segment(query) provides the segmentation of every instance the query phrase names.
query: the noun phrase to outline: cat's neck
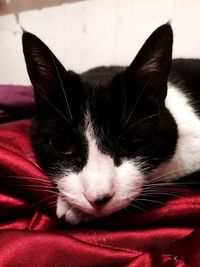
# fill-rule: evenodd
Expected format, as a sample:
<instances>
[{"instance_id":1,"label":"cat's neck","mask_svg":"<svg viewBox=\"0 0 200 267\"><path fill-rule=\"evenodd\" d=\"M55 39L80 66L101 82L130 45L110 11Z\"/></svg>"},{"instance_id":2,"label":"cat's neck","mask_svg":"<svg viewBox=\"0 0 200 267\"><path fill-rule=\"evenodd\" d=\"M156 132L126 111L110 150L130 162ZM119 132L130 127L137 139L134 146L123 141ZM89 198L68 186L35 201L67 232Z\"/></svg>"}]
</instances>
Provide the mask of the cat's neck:
<instances>
[{"instance_id":1,"label":"cat's neck","mask_svg":"<svg viewBox=\"0 0 200 267\"><path fill-rule=\"evenodd\" d=\"M173 86L169 84L168 93L166 99L166 106L171 113L175 120L177 124L178 132L178 137L177 144L174 156L169 161L162 164L152 173L150 178L155 179L166 181L177 179L184 176L196 171L200 170L200 118L196 114L194 110L190 104L190 100L180 89Z\"/></svg>"}]
</instances>

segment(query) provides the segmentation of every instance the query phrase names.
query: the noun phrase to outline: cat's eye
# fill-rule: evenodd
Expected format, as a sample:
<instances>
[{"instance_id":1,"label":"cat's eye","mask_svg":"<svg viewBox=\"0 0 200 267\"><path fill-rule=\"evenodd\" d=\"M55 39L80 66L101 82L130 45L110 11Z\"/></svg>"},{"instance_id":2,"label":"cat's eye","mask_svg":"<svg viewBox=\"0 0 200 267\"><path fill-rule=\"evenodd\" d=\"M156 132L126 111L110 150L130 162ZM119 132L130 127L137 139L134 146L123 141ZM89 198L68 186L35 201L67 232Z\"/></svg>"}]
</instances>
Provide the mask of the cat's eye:
<instances>
[{"instance_id":1,"label":"cat's eye","mask_svg":"<svg viewBox=\"0 0 200 267\"><path fill-rule=\"evenodd\" d=\"M142 144L142 140L139 138L133 138L126 136L124 136L120 138L120 148L121 152L126 154L127 153L133 153L140 148Z\"/></svg>"},{"instance_id":2,"label":"cat's eye","mask_svg":"<svg viewBox=\"0 0 200 267\"><path fill-rule=\"evenodd\" d=\"M138 138L139 139L132 139L131 142L133 145L140 145L142 142L142 140Z\"/></svg>"},{"instance_id":3,"label":"cat's eye","mask_svg":"<svg viewBox=\"0 0 200 267\"><path fill-rule=\"evenodd\" d=\"M137 145L135 144L141 144L142 140L141 138L132 138L128 136L122 136L124 137L120 137L120 141L124 144L126 143L127 145L127 143L135 145L133 144Z\"/></svg>"},{"instance_id":4,"label":"cat's eye","mask_svg":"<svg viewBox=\"0 0 200 267\"><path fill-rule=\"evenodd\" d=\"M49 144L51 148L52 151L57 154L68 155L68 156L73 155L76 153L76 148L75 144L71 143L67 143L60 140L57 140L49 139Z\"/></svg>"}]
</instances>

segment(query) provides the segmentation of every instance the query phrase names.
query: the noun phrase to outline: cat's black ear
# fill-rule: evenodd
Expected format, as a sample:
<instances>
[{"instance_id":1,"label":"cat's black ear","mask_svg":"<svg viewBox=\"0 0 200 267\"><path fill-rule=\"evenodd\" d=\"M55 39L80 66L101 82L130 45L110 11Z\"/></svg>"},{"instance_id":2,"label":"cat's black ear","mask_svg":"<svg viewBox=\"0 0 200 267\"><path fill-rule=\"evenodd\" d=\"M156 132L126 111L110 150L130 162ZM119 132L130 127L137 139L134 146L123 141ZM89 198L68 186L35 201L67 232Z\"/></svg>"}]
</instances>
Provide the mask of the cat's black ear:
<instances>
[{"instance_id":1,"label":"cat's black ear","mask_svg":"<svg viewBox=\"0 0 200 267\"><path fill-rule=\"evenodd\" d=\"M163 103L167 93L167 82L172 60L172 51L173 35L171 27L169 24L164 24L155 30L150 36L144 44L131 64L127 70L126 74L128 75L129 79L134 81L134 85L142 91L140 93L147 97L149 101L150 100L156 103Z\"/></svg>"},{"instance_id":2,"label":"cat's black ear","mask_svg":"<svg viewBox=\"0 0 200 267\"><path fill-rule=\"evenodd\" d=\"M60 102L58 96L66 101L67 99L66 93L64 88L69 86L65 83L70 81L70 72L67 72L60 62L54 55L48 47L37 37L31 33L25 32L22 39L24 55L29 76L34 89L36 104L38 108L46 106L47 107L51 106L56 108L56 103ZM69 108L67 113L70 113ZM64 104L69 104L68 102Z\"/></svg>"}]
</instances>

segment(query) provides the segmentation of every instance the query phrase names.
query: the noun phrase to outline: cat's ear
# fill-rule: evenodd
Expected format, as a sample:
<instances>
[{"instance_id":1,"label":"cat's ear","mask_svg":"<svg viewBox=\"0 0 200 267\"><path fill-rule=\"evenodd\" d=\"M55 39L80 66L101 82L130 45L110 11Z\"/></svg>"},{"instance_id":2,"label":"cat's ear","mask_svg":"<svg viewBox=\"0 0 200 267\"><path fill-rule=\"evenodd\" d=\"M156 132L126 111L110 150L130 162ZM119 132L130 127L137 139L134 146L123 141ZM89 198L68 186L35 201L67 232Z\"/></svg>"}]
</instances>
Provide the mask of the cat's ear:
<instances>
[{"instance_id":1,"label":"cat's ear","mask_svg":"<svg viewBox=\"0 0 200 267\"><path fill-rule=\"evenodd\" d=\"M171 27L169 24L164 24L155 30L150 36L144 44L136 56L134 60L128 68L126 74L128 75L129 79L133 81L136 86L144 96L150 100L156 103L163 103L167 93L167 82L172 60L172 51L173 35Z\"/></svg>"},{"instance_id":2,"label":"cat's ear","mask_svg":"<svg viewBox=\"0 0 200 267\"><path fill-rule=\"evenodd\" d=\"M47 46L37 37L31 33L25 32L22 39L24 55L29 76L34 89L36 104L38 108L44 107L56 106L56 102L60 102L59 96L63 99L67 100L66 92L64 88L68 87L67 83L71 81L71 73L66 71L62 65Z\"/></svg>"}]
</instances>

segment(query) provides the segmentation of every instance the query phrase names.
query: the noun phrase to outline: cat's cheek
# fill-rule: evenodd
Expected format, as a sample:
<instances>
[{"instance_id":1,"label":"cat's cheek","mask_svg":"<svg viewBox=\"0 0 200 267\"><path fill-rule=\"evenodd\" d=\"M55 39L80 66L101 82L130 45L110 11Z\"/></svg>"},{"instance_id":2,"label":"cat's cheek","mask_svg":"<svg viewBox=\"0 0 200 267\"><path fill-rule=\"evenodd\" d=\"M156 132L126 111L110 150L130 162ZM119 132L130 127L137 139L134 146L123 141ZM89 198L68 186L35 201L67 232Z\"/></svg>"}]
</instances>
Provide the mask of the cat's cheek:
<instances>
[{"instance_id":1,"label":"cat's cheek","mask_svg":"<svg viewBox=\"0 0 200 267\"><path fill-rule=\"evenodd\" d=\"M67 173L60 179L59 179L57 183L59 191L64 193L62 194L65 195L69 195L73 194L75 198L76 197L79 197L83 190L82 185L80 181L80 178L78 174L71 172L69 174Z\"/></svg>"},{"instance_id":2,"label":"cat's cheek","mask_svg":"<svg viewBox=\"0 0 200 267\"><path fill-rule=\"evenodd\" d=\"M92 214L94 211L91 205L86 199L84 195L84 191L82 181L82 176L81 174L69 173L71 174L65 176L58 181L57 183L58 189L64 201L68 203L71 207L78 209L86 213Z\"/></svg>"},{"instance_id":3,"label":"cat's cheek","mask_svg":"<svg viewBox=\"0 0 200 267\"><path fill-rule=\"evenodd\" d=\"M145 176L141 170L142 169L142 165L138 159L131 161L125 161L117 168L116 169L115 190L116 191L115 195L113 199L113 209L117 208L118 206L118 210L126 207L139 196L142 191L143 186L145 181Z\"/></svg>"}]
</instances>

